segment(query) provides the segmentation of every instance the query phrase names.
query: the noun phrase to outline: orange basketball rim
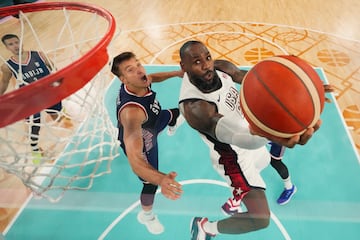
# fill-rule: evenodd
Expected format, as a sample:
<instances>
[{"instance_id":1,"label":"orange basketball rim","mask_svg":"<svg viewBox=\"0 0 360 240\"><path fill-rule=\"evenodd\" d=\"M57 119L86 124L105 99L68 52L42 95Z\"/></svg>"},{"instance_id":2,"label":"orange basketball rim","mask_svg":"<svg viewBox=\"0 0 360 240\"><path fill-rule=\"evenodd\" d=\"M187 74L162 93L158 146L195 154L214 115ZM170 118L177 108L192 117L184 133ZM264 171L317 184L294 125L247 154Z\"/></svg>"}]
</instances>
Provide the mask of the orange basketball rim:
<instances>
[{"instance_id":1,"label":"orange basketball rim","mask_svg":"<svg viewBox=\"0 0 360 240\"><path fill-rule=\"evenodd\" d=\"M99 72L108 61L109 57L107 51L107 47L110 43L115 31L115 20L111 13L100 7L88 4L81 3L61 2L45 2L41 3L37 3L18 5L0 8L0 17L4 17L19 14L19 10L24 13L31 12L36 12L67 9L68 10L82 11L96 14L106 19L108 23L108 28L106 32L94 47L87 52L80 58L76 60L67 66L33 83L10 92L4 95L0 96L0 128L25 118L48 107L53 105L72 94L83 87L87 83Z\"/></svg>"}]
</instances>

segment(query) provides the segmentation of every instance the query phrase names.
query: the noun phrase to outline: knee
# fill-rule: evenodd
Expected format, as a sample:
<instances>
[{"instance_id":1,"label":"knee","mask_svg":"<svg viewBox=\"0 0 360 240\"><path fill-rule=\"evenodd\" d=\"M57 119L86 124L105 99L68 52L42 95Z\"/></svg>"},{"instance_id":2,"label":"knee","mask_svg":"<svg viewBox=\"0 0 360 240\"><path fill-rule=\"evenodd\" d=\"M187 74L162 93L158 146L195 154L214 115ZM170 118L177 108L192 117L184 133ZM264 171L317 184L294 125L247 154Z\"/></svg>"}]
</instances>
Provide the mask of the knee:
<instances>
[{"instance_id":1,"label":"knee","mask_svg":"<svg viewBox=\"0 0 360 240\"><path fill-rule=\"evenodd\" d=\"M143 183L142 195L143 194L150 194L154 195L156 192L158 187L159 186L148 183Z\"/></svg>"},{"instance_id":2,"label":"knee","mask_svg":"<svg viewBox=\"0 0 360 240\"><path fill-rule=\"evenodd\" d=\"M155 194L158 187L158 186L150 184L145 184L145 182L141 193L140 200L142 205L145 206L152 206L154 201Z\"/></svg>"}]
</instances>

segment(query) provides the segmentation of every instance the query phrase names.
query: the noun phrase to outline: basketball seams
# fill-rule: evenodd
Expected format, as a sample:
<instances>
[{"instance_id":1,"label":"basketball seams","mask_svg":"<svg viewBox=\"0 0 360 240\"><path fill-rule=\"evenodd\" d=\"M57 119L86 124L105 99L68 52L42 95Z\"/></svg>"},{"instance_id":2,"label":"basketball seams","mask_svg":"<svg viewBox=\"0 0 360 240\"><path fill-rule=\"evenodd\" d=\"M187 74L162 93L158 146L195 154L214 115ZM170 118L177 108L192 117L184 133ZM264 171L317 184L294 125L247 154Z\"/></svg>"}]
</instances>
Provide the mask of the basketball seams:
<instances>
[{"instance_id":1,"label":"basketball seams","mask_svg":"<svg viewBox=\"0 0 360 240\"><path fill-rule=\"evenodd\" d=\"M248 117L250 120L250 122L254 123L254 124L257 128L262 129L262 131L266 132L271 135L284 138L289 138L297 134L302 134L305 130L299 132L291 133L292 134L288 133L280 132L268 127L258 120L248 106L245 99L244 94L243 86L240 90L240 100L242 108L245 114L244 115Z\"/></svg>"},{"instance_id":2,"label":"basketball seams","mask_svg":"<svg viewBox=\"0 0 360 240\"><path fill-rule=\"evenodd\" d=\"M256 67L253 72L253 73L258 81L272 98L272 99L276 101L277 103L296 123L303 128L306 127L304 128L308 127L294 115L289 109L278 97L269 87L263 79L258 73ZM296 75L299 76L290 68L289 68L286 66L288 69ZM270 61L272 60L266 60L263 62ZM274 62L276 62L277 61L272 61Z\"/></svg>"},{"instance_id":3,"label":"basketball seams","mask_svg":"<svg viewBox=\"0 0 360 240\"><path fill-rule=\"evenodd\" d=\"M293 61L292 56L276 56L262 61L264 62L269 61L284 67L290 71L296 78L301 80L301 84L304 86L304 90L308 93L311 100L312 107L313 111L313 117L310 119L311 123L304 126L304 124L299 124L305 128L310 127L316 124L320 116L322 109L322 100L316 84L312 78L312 68L309 64L310 69L305 67L301 64L296 62L297 57L293 56L294 60ZM302 134L305 130L305 129L298 132L287 133L285 132L280 132L271 128L270 128L262 123L251 109L252 107L248 105L245 99L248 99L245 94L249 94L243 89L246 89L246 81L244 81L242 86L240 90L240 103L246 117L253 127L257 128L261 131L266 132L266 134L287 138L297 134ZM269 86L261 79L260 75L255 66L251 71L254 77L262 87L282 109L287 112L288 116L292 118L296 122L300 122L295 115L291 113L289 109L284 105L278 97L274 95ZM314 69L314 74L318 75L317 74ZM243 78L246 79L246 76Z\"/></svg>"},{"instance_id":4,"label":"basketball seams","mask_svg":"<svg viewBox=\"0 0 360 240\"><path fill-rule=\"evenodd\" d=\"M299 66L289 59L288 58L280 57L272 57L271 59L272 61L277 62L283 65L293 72L297 75L299 79L301 79L310 95L312 100L313 100L314 117L312 122L311 122L309 126L314 126L317 121L320 117L321 111L321 102L319 94L313 82L309 76L304 69Z\"/></svg>"}]
</instances>

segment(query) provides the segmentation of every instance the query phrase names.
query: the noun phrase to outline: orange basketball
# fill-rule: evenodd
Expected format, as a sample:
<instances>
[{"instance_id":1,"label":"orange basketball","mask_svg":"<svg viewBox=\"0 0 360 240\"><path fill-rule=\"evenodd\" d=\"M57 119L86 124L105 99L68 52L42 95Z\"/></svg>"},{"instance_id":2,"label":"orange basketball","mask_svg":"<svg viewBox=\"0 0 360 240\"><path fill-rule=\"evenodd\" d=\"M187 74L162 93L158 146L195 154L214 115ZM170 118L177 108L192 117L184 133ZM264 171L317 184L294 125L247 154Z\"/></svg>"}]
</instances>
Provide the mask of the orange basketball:
<instances>
[{"instance_id":1,"label":"orange basketball","mask_svg":"<svg viewBox=\"0 0 360 240\"><path fill-rule=\"evenodd\" d=\"M254 130L256 130L267 136L275 136L284 138L288 138L298 134L302 134L308 127L312 127L320 119L320 115L323 109L325 96L323 83L314 69L308 63L296 56L275 56L261 61L252 67L244 78L240 92L240 105L245 117Z\"/></svg>"}]
</instances>

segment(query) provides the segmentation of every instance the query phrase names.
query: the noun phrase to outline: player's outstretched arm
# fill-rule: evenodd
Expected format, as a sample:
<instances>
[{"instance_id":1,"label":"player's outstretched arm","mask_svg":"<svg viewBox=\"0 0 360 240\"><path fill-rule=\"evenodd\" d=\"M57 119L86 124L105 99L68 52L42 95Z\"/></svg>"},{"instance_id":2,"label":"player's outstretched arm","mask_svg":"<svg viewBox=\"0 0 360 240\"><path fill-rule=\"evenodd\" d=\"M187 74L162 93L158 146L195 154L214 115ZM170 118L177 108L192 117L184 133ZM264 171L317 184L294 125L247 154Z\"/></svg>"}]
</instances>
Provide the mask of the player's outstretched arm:
<instances>
[{"instance_id":1,"label":"player's outstretched arm","mask_svg":"<svg viewBox=\"0 0 360 240\"><path fill-rule=\"evenodd\" d=\"M214 105L206 101L200 100L186 100L180 104L180 108L184 117L190 126L200 132L204 133L221 142L238 146L242 148L251 149L255 149L263 146L270 140L288 148L292 148L297 144L302 145L306 144L311 138L314 132L319 129L321 123L320 119L313 128L308 128L302 135L297 135L291 138L268 137L266 138L249 127L244 127L244 125L240 124L241 119L236 120L236 119L229 118L218 113Z\"/></svg>"},{"instance_id":2,"label":"player's outstretched arm","mask_svg":"<svg viewBox=\"0 0 360 240\"><path fill-rule=\"evenodd\" d=\"M239 119L235 119L224 116L218 113L214 104L208 102L203 100L186 100L180 104L180 108L184 117L190 126L202 133L204 133L217 140L224 143L231 144L248 149L255 149L264 146L268 141L267 139L262 137L251 134L249 128L245 125L241 124L242 118L239 114Z\"/></svg>"},{"instance_id":3,"label":"player's outstretched arm","mask_svg":"<svg viewBox=\"0 0 360 240\"><path fill-rule=\"evenodd\" d=\"M241 70L234 64L229 61L225 60L220 60L220 59L214 61L214 68L226 73L231 76L234 82L241 84L243 79L247 72L248 71L242 70Z\"/></svg>"},{"instance_id":4,"label":"player's outstretched arm","mask_svg":"<svg viewBox=\"0 0 360 240\"><path fill-rule=\"evenodd\" d=\"M267 136L268 139L283 146L290 148L292 148L298 144L299 145L305 145L311 138L314 133L315 132L319 129L322 122L321 120L318 120L316 124L312 127L307 129L304 133L300 135L296 135L290 138L284 138L274 137L276 136L271 137ZM261 136L261 134L257 132L253 129L252 130L250 126L250 130L252 134Z\"/></svg>"},{"instance_id":5,"label":"player's outstretched arm","mask_svg":"<svg viewBox=\"0 0 360 240\"><path fill-rule=\"evenodd\" d=\"M149 74L148 76L152 82L161 82L170 78L177 77L178 77L182 78L184 74L185 73L181 70L176 70L178 71L161 72Z\"/></svg>"},{"instance_id":6,"label":"player's outstretched arm","mask_svg":"<svg viewBox=\"0 0 360 240\"><path fill-rule=\"evenodd\" d=\"M172 172L168 174L163 173L155 169L144 159L143 152L143 145L142 130L141 125L146 117L144 112L139 107L133 106L128 106L120 112L120 120L124 128L124 143L126 147L126 151L129 163L133 171L136 175L149 182L155 185L159 185L161 188L162 194L166 197L173 200L177 199L181 196L182 192L181 186L175 179L176 173Z\"/></svg>"},{"instance_id":7,"label":"player's outstretched arm","mask_svg":"<svg viewBox=\"0 0 360 240\"><path fill-rule=\"evenodd\" d=\"M166 197L170 199L175 200L180 198L182 193L183 193L182 187L175 179L177 175L177 173L175 172L170 172L169 174L165 175L159 185L161 188L161 193Z\"/></svg>"}]
</instances>

